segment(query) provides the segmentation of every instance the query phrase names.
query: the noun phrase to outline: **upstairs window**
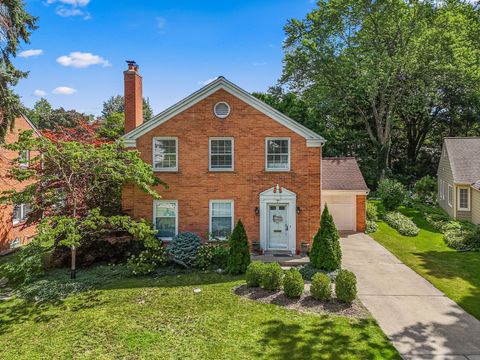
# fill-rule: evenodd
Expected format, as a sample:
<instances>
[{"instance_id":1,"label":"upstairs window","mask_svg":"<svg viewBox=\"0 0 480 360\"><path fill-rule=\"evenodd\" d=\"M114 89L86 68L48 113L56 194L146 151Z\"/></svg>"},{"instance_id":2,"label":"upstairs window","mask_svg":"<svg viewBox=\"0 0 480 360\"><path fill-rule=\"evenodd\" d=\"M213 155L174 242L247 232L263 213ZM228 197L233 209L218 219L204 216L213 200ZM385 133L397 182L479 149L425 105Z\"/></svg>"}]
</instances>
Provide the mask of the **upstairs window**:
<instances>
[{"instance_id":1,"label":"upstairs window","mask_svg":"<svg viewBox=\"0 0 480 360\"><path fill-rule=\"evenodd\" d=\"M157 231L157 236L164 240L170 240L178 234L178 201L166 201L158 200L154 202L154 226Z\"/></svg>"},{"instance_id":2,"label":"upstairs window","mask_svg":"<svg viewBox=\"0 0 480 360\"><path fill-rule=\"evenodd\" d=\"M290 138L266 138L266 171L290 171Z\"/></svg>"},{"instance_id":3,"label":"upstairs window","mask_svg":"<svg viewBox=\"0 0 480 360\"><path fill-rule=\"evenodd\" d=\"M173 137L157 137L153 139L153 169L156 171L174 171L178 170L178 139Z\"/></svg>"},{"instance_id":4,"label":"upstairs window","mask_svg":"<svg viewBox=\"0 0 480 360\"><path fill-rule=\"evenodd\" d=\"M234 142L233 138L211 138L209 142L210 155L209 170L212 171L233 171L234 167Z\"/></svg>"},{"instance_id":5,"label":"upstairs window","mask_svg":"<svg viewBox=\"0 0 480 360\"><path fill-rule=\"evenodd\" d=\"M458 188L458 210L466 211L470 211L470 189L468 188Z\"/></svg>"},{"instance_id":6,"label":"upstairs window","mask_svg":"<svg viewBox=\"0 0 480 360\"><path fill-rule=\"evenodd\" d=\"M19 153L19 163L21 168L25 168L29 167L30 159L30 151L28 150L24 150Z\"/></svg>"},{"instance_id":7,"label":"upstairs window","mask_svg":"<svg viewBox=\"0 0 480 360\"><path fill-rule=\"evenodd\" d=\"M232 233L233 227L233 200L211 200L210 203L210 232L212 238L224 239Z\"/></svg>"},{"instance_id":8,"label":"upstairs window","mask_svg":"<svg viewBox=\"0 0 480 360\"><path fill-rule=\"evenodd\" d=\"M31 211L31 207L29 205L25 204L15 204L13 207L13 223L14 225L24 221L27 220L28 216Z\"/></svg>"}]
</instances>

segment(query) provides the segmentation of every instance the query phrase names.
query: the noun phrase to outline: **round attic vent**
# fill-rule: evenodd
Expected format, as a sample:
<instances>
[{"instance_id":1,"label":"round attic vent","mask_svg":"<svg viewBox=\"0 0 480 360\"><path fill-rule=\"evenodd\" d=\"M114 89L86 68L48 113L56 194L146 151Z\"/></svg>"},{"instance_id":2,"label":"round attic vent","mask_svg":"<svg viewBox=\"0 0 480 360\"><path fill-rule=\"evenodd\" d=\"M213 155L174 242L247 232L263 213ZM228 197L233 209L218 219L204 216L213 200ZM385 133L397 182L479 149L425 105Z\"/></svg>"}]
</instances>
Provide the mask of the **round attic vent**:
<instances>
[{"instance_id":1,"label":"round attic vent","mask_svg":"<svg viewBox=\"0 0 480 360\"><path fill-rule=\"evenodd\" d=\"M225 102L220 102L214 105L214 112L217 117L222 119L227 117L230 113L230 106Z\"/></svg>"}]
</instances>

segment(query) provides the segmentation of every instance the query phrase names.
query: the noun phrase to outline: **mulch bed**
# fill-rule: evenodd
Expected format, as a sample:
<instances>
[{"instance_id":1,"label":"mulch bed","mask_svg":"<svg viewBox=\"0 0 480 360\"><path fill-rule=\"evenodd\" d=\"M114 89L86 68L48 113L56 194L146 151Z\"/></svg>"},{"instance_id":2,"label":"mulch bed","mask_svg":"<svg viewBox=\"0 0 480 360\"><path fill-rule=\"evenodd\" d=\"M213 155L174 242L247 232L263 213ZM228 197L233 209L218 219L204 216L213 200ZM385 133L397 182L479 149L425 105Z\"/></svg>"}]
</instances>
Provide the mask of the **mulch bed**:
<instances>
[{"instance_id":1,"label":"mulch bed","mask_svg":"<svg viewBox=\"0 0 480 360\"><path fill-rule=\"evenodd\" d=\"M346 304L338 301L334 298L328 301L320 301L313 298L307 288L304 293L300 298L294 299L287 298L282 291L273 292L259 288L254 288L248 287L245 283L234 288L234 293L239 296L262 303L273 304L301 312L305 312L321 314L331 314L356 318L368 318L372 316L357 298L352 304Z\"/></svg>"}]
</instances>

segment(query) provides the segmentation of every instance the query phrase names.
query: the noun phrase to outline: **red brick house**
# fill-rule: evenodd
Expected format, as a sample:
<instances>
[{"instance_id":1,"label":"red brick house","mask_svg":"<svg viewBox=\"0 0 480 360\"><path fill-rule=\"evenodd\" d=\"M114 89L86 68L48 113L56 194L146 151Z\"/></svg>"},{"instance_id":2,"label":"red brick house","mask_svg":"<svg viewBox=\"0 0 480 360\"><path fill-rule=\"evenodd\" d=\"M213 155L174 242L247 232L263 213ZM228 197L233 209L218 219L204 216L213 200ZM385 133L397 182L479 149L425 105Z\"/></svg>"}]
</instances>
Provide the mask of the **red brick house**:
<instances>
[{"instance_id":1,"label":"red brick house","mask_svg":"<svg viewBox=\"0 0 480 360\"><path fill-rule=\"evenodd\" d=\"M8 205L0 205L0 254L26 243L35 235L35 226L25 224L28 216L29 208L28 204ZM31 183L30 181L18 182L8 177L8 172L12 165L11 161L19 157L18 152L8 150L0 146L0 193L4 191L15 189L20 190ZM7 131L5 138L5 143L12 143L17 142L20 131L33 130L35 136L40 136L40 134L31 122L24 116L20 116L15 121L14 128ZM28 166L28 162L30 158L30 154L28 151L22 155L26 161L19 166Z\"/></svg>"},{"instance_id":2,"label":"red brick house","mask_svg":"<svg viewBox=\"0 0 480 360\"><path fill-rule=\"evenodd\" d=\"M130 63L128 70L124 72L125 88L125 121L126 133L124 140L127 148L138 148L144 161L151 164L160 178L169 184L169 188L157 187L162 199L156 201L133 186L125 186L122 201L124 211L133 217L152 220L160 238L168 240L180 232L191 231L203 236L225 237L229 233L240 218L244 224L250 241L259 241L263 250L299 252L302 242L310 242L318 229L323 199L322 182L325 176L322 166L322 147L325 142L324 138L272 108L224 78L220 77L148 121L142 124L142 78L135 63ZM334 185L329 186L328 195L332 201L340 201L340 205L327 203L334 208L335 216L341 230L365 231L365 198L368 190L354 159L331 163L327 169L329 177L337 170L343 170L337 193ZM345 210L348 214L348 220L343 220Z\"/></svg>"}]
</instances>

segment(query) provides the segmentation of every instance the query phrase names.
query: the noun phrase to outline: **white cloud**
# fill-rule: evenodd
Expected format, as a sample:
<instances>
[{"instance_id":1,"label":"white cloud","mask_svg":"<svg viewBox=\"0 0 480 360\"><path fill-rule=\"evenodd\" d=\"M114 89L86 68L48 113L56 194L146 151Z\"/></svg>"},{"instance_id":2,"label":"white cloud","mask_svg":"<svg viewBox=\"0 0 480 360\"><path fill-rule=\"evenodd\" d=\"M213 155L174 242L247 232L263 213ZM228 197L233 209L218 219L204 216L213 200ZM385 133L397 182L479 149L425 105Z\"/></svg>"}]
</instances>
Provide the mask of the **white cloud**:
<instances>
[{"instance_id":1,"label":"white cloud","mask_svg":"<svg viewBox=\"0 0 480 360\"><path fill-rule=\"evenodd\" d=\"M63 66L78 68L85 68L94 65L101 65L104 67L112 65L108 61L100 56L91 53L77 52L72 52L68 55L60 56L56 61Z\"/></svg>"},{"instance_id":2,"label":"white cloud","mask_svg":"<svg viewBox=\"0 0 480 360\"><path fill-rule=\"evenodd\" d=\"M47 93L43 90L40 90L38 89L34 91L33 94L34 96L38 97L42 97L46 96Z\"/></svg>"},{"instance_id":3,"label":"white cloud","mask_svg":"<svg viewBox=\"0 0 480 360\"><path fill-rule=\"evenodd\" d=\"M86 20L90 19L91 17L90 13L84 9L88 5L91 0L47 0L46 4L48 5L57 3L58 5L55 10L56 14L62 17L68 17L83 16L83 19Z\"/></svg>"},{"instance_id":4,"label":"white cloud","mask_svg":"<svg viewBox=\"0 0 480 360\"><path fill-rule=\"evenodd\" d=\"M64 95L70 95L75 93L76 91L76 89L69 87L63 86L55 88L52 92L55 94Z\"/></svg>"},{"instance_id":5,"label":"white cloud","mask_svg":"<svg viewBox=\"0 0 480 360\"><path fill-rule=\"evenodd\" d=\"M216 77L212 78L202 81L200 81L199 80L198 85L202 85L203 86L207 85L212 82L216 80L218 78Z\"/></svg>"},{"instance_id":6,"label":"white cloud","mask_svg":"<svg viewBox=\"0 0 480 360\"><path fill-rule=\"evenodd\" d=\"M87 16L87 13L79 9L72 8L58 7L56 10L56 14L62 17L82 16Z\"/></svg>"},{"instance_id":7,"label":"white cloud","mask_svg":"<svg viewBox=\"0 0 480 360\"><path fill-rule=\"evenodd\" d=\"M19 53L18 56L24 58L32 57L34 56L38 56L44 53L42 49L29 49L31 50L26 50Z\"/></svg>"}]
</instances>

